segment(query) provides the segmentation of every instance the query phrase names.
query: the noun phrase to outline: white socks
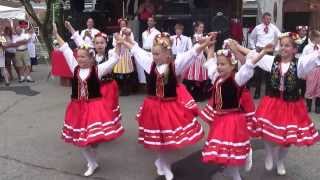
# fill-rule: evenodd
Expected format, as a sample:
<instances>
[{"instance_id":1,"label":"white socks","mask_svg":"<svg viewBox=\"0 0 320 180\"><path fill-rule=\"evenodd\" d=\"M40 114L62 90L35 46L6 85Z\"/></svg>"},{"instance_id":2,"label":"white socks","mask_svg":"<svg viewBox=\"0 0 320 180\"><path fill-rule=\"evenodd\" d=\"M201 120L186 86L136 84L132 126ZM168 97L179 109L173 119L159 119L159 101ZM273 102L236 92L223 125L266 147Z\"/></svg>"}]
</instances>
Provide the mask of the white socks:
<instances>
[{"instance_id":1,"label":"white socks","mask_svg":"<svg viewBox=\"0 0 320 180\"><path fill-rule=\"evenodd\" d=\"M87 168L88 168L84 174L84 176L86 176L87 177L92 175L98 167L98 164L96 160L96 153L94 149L90 147L88 147L81 150L81 151L83 155L87 162Z\"/></svg>"},{"instance_id":2,"label":"white socks","mask_svg":"<svg viewBox=\"0 0 320 180\"><path fill-rule=\"evenodd\" d=\"M264 142L265 146L266 155L265 162L265 169L269 171L271 171L273 168L273 149L272 144L268 142Z\"/></svg>"},{"instance_id":3,"label":"white socks","mask_svg":"<svg viewBox=\"0 0 320 180\"><path fill-rule=\"evenodd\" d=\"M269 171L273 169L273 162L275 159L277 168L277 174L282 176L285 175L286 175L286 171L284 163L284 160L288 153L288 148L282 147L277 145L276 144L274 148L273 145L269 142L265 142L266 157L265 162L265 169Z\"/></svg>"},{"instance_id":4,"label":"white socks","mask_svg":"<svg viewBox=\"0 0 320 180\"><path fill-rule=\"evenodd\" d=\"M167 153L164 153L162 152L158 154L158 157L155 162L155 165L157 169L157 174L161 176L165 175L166 180L172 180L174 176L171 170L170 164L168 162Z\"/></svg>"},{"instance_id":5,"label":"white socks","mask_svg":"<svg viewBox=\"0 0 320 180\"><path fill-rule=\"evenodd\" d=\"M228 166L230 167L226 167L223 172L224 175L228 176L233 178L233 180L242 180L241 175L240 177L239 167L234 167Z\"/></svg>"},{"instance_id":6,"label":"white socks","mask_svg":"<svg viewBox=\"0 0 320 180\"><path fill-rule=\"evenodd\" d=\"M276 164L277 166L277 174L281 176L282 176L286 175L286 171L284 163L284 160L288 153L288 148L283 147L279 147L279 146L275 148L275 158L277 162Z\"/></svg>"}]
</instances>

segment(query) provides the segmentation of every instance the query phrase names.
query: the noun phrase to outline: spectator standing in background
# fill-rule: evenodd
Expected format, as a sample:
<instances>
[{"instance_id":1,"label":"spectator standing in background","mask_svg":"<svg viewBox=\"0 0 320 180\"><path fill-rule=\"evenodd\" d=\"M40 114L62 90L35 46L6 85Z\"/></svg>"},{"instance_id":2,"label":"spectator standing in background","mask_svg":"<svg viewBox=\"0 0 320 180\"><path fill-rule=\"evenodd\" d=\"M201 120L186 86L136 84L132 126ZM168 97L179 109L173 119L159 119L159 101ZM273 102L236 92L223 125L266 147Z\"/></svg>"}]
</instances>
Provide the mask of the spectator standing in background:
<instances>
[{"instance_id":1,"label":"spectator standing in background","mask_svg":"<svg viewBox=\"0 0 320 180\"><path fill-rule=\"evenodd\" d=\"M275 25L271 23L272 18L270 13L268 12L267 12L263 14L262 19L262 23L256 26L251 33L249 39L249 47L253 49L256 49L257 52L259 52L268 44L273 44L275 48L278 43L278 39L281 33L279 29ZM269 74L269 73L263 71L261 68L257 67L255 70L254 81L256 89L255 90L254 98L256 99L260 98L261 84L264 74L268 74L264 77L266 77L266 92L268 88ZM274 53L270 53L271 56Z\"/></svg>"},{"instance_id":2,"label":"spectator standing in background","mask_svg":"<svg viewBox=\"0 0 320 180\"><path fill-rule=\"evenodd\" d=\"M28 32L30 37L30 41L28 43L28 51L30 59L31 67L31 72L33 71L32 67L33 65L37 65L38 63L36 55L36 45L35 45L37 41L37 36L32 27L31 26Z\"/></svg>"},{"instance_id":3,"label":"spectator standing in background","mask_svg":"<svg viewBox=\"0 0 320 180\"><path fill-rule=\"evenodd\" d=\"M87 25L87 29L82 30L80 36L82 37L86 44L87 44L91 47L94 47L93 42L93 40L96 34L98 34L100 31L94 28L94 22L93 18L88 18L86 25Z\"/></svg>"}]
</instances>

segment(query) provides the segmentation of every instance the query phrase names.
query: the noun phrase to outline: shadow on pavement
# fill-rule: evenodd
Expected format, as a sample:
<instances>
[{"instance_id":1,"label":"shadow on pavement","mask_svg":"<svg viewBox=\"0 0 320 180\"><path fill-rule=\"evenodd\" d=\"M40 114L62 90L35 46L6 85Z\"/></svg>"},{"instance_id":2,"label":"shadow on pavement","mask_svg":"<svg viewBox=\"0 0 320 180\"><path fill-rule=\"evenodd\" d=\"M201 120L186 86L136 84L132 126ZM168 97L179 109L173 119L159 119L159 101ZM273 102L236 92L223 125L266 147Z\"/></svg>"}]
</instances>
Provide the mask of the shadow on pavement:
<instances>
[{"instance_id":1,"label":"shadow on pavement","mask_svg":"<svg viewBox=\"0 0 320 180\"><path fill-rule=\"evenodd\" d=\"M180 160L172 164L172 171L174 175L174 180L193 180L197 179L204 180L211 180L211 177L216 173L223 170L223 167L218 165L210 164L205 164L201 162L201 150L198 151L193 153L183 159ZM262 149L264 148L263 141L262 141L258 139L252 139L251 142L253 150L257 150ZM165 176L160 176L155 179L158 180L165 180Z\"/></svg>"},{"instance_id":2,"label":"shadow on pavement","mask_svg":"<svg viewBox=\"0 0 320 180\"><path fill-rule=\"evenodd\" d=\"M0 87L0 91L12 91L16 93L18 95L32 96L36 96L36 95L40 94L40 92L32 90L30 87L31 86L11 86L7 87Z\"/></svg>"}]
</instances>

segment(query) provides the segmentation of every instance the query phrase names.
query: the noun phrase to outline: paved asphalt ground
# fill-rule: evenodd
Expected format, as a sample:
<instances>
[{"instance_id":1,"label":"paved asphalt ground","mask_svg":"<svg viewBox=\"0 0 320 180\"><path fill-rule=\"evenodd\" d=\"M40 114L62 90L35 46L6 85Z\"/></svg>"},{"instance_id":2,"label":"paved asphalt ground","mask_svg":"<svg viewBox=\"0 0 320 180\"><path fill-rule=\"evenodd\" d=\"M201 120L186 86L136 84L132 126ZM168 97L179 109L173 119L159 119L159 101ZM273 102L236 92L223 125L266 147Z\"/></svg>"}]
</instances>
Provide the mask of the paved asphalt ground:
<instances>
[{"instance_id":1,"label":"paved asphalt ground","mask_svg":"<svg viewBox=\"0 0 320 180\"><path fill-rule=\"evenodd\" d=\"M121 108L123 116L122 121L126 131L122 137L112 142L101 145L98 150L99 156L100 168L93 177L87 178L81 176L86 166L78 148L65 143L60 138L60 131L62 126L66 104L69 99L70 88L60 86L57 79L47 81L48 67L44 65L35 66L34 78L37 83L30 84L13 82L10 87L4 87L4 84L0 84L0 180L147 180L164 179L161 177L157 177L153 163L155 156L137 144L137 124L134 117L139 105L143 99L143 95L135 95L120 98ZM249 173L241 172L245 180L320 180L320 143L309 148L291 148L286 162L287 176L283 177L276 176L275 171L267 173L264 169L264 153L261 141L254 140L254 162L252 171ZM199 160L199 153L204 143L204 139L193 147L175 152L172 158L173 170L176 175L176 180L229 180L217 171L219 167L202 165ZM312 113L310 114L320 128L320 116ZM207 133L207 125L202 123L206 128ZM202 107L206 104L200 103Z\"/></svg>"}]
</instances>

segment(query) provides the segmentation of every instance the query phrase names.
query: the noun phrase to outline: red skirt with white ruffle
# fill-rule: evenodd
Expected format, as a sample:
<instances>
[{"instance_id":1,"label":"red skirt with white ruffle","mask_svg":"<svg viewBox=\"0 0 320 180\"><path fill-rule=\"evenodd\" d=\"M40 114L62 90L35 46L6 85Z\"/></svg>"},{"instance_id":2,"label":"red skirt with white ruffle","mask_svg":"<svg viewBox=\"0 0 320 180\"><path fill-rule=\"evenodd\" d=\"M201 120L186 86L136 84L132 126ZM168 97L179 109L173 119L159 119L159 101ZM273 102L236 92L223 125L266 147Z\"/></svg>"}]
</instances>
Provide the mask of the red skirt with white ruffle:
<instances>
[{"instance_id":1,"label":"red skirt with white ruffle","mask_svg":"<svg viewBox=\"0 0 320 180\"><path fill-rule=\"evenodd\" d=\"M247 127L251 136L257 136L257 128L255 123L254 123L255 105L252 97L249 90L246 88L244 88L240 99L240 105L244 115L247 121ZM213 99L211 98L210 98L207 105L205 107L201 112L200 115L200 117L204 120L209 123L211 123L214 121L215 117L215 113L213 107L212 108L213 103Z\"/></svg>"},{"instance_id":2,"label":"red skirt with white ruffle","mask_svg":"<svg viewBox=\"0 0 320 180\"><path fill-rule=\"evenodd\" d=\"M308 115L306 107L302 98L297 101L285 101L281 98L265 96L261 101L259 106L256 112L255 122L258 129L259 136L263 139L284 146L296 145L300 146L304 145L309 146L314 144L320 140L318 132L314 124Z\"/></svg>"},{"instance_id":3,"label":"red skirt with white ruffle","mask_svg":"<svg viewBox=\"0 0 320 180\"><path fill-rule=\"evenodd\" d=\"M171 150L181 148L196 143L203 137L204 133L202 128L195 117L198 115L198 108L196 103L183 85L179 84L176 89L177 93L177 97L174 98L162 99L155 97L146 97L137 115L137 119L139 126L139 135L138 139L139 143L143 144L145 148L156 150Z\"/></svg>"},{"instance_id":4,"label":"red skirt with white ruffle","mask_svg":"<svg viewBox=\"0 0 320 180\"><path fill-rule=\"evenodd\" d=\"M247 128L247 121L244 114L240 112L231 112L223 114L215 114L214 120L210 125L210 131L206 142L202 152L202 160L204 163L208 163L225 165L240 166L244 165L249 152L251 147L250 142L250 136L249 132Z\"/></svg>"},{"instance_id":5,"label":"red skirt with white ruffle","mask_svg":"<svg viewBox=\"0 0 320 180\"><path fill-rule=\"evenodd\" d=\"M122 135L124 131L124 129L120 123L121 117L120 109L118 103L118 96L116 96L118 90L113 90L117 87L115 82L111 82L107 83L104 83L100 90L104 92L103 97L99 98L92 99L86 100L73 100L68 104L66 112L65 117L64 125L62 131L62 137L65 142L73 144L80 147L84 147L95 144L103 142L107 142L115 139Z\"/></svg>"}]
</instances>

